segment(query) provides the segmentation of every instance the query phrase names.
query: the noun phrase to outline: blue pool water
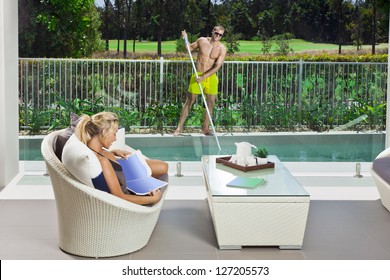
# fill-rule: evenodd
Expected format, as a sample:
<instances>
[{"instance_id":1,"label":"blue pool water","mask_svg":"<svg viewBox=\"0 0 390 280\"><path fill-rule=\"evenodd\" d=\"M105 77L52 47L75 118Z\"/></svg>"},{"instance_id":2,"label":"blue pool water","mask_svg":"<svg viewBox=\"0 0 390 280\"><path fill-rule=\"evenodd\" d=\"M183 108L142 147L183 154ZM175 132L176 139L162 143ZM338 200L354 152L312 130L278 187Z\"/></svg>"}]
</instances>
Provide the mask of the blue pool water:
<instances>
[{"instance_id":1,"label":"blue pool water","mask_svg":"<svg viewBox=\"0 0 390 280\"><path fill-rule=\"evenodd\" d=\"M154 140L143 138L128 138L126 143L131 146L142 151L149 157L172 161L183 161L200 160L201 156L205 154L219 155L231 155L236 153L236 142L248 142L256 146L263 146L267 147L269 154L277 155L282 161L296 162L370 162L384 149L385 143L385 135L380 133L368 134L359 133L345 134L288 134L282 135L276 134L228 136L219 137L221 151L219 151L216 141L213 137L194 137L174 138L170 137L163 140L159 139Z\"/></svg>"},{"instance_id":2,"label":"blue pool water","mask_svg":"<svg viewBox=\"0 0 390 280\"><path fill-rule=\"evenodd\" d=\"M269 154L277 155L282 161L295 162L371 162L384 149L385 143L385 135L380 133L320 134L302 134L298 133L284 134L276 134L256 135L225 136L219 137L221 149L220 152L214 137L194 136L177 137L156 135L154 136L145 136L135 135L126 137L126 143L130 146L136 149L140 149L144 154L151 158L156 158L168 161L199 161L203 155L230 155L235 154L236 150L235 142L248 142L256 146L263 146L267 147ZM40 149L40 144L43 138L35 137L26 137L20 139L20 160L42 160Z\"/></svg>"}]
</instances>

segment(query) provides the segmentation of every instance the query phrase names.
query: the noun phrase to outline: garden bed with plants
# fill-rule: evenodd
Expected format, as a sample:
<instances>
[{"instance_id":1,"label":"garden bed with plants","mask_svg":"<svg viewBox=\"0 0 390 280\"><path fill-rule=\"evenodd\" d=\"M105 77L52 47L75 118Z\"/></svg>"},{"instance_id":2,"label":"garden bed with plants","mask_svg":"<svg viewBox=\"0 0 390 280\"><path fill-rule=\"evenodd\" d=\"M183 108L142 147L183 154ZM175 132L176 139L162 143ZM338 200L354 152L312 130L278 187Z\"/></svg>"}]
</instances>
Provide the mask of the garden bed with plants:
<instances>
[{"instance_id":1,"label":"garden bed with plants","mask_svg":"<svg viewBox=\"0 0 390 280\"><path fill-rule=\"evenodd\" d=\"M225 133L234 132L250 132L311 131L320 132L332 130L349 124L347 128L358 131L362 130L379 131L384 130L386 122L386 105L387 55L332 55L328 54L314 55L305 55L262 57L242 57L240 61L225 63L219 74L221 78L221 92L218 96L213 116L214 124L217 132ZM192 69L185 63L166 62L166 68L159 68L162 62L158 60L154 62L117 60L92 61L88 60L31 60L25 59L20 67L20 90L19 123L20 133L32 135L45 133L68 126L70 113L91 114L102 111L111 111L117 114L121 125L130 133L171 133L177 125L188 84L188 76ZM202 125L205 109L200 100L193 106L186 124L186 132L192 133L199 132ZM117 91L118 85L127 85L121 97ZM138 94L136 102L129 99L126 94ZM268 59L270 63L251 63L262 59ZM297 60L305 60L305 66ZM22 69L35 69L23 72Z\"/></svg>"}]
</instances>

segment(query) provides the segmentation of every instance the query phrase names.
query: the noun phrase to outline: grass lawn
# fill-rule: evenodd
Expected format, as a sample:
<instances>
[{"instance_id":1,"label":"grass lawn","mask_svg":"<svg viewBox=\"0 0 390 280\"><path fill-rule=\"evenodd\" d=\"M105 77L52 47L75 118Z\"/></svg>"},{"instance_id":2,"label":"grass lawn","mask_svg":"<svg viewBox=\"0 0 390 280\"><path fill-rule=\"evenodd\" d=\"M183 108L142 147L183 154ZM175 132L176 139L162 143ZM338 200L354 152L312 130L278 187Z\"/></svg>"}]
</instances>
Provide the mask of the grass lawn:
<instances>
[{"instance_id":1,"label":"grass lawn","mask_svg":"<svg viewBox=\"0 0 390 280\"><path fill-rule=\"evenodd\" d=\"M294 39L290 41L290 46L295 52L316 51L331 51L338 50L338 44L315 43L298 39ZM241 40L239 45L240 53L245 53L253 55L259 55L263 53L261 51L262 47L262 43L258 41L245 41ZM140 42L136 40L135 52L157 53L157 42L145 41ZM162 53L176 53L176 41L162 41ZM117 51L117 40L111 40L109 45L110 51ZM133 41L127 41L127 51L132 53L133 49ZM342 46L342 50L356 50L356 46L350 45L345 45L347 46ZM376 46L376 50L377 49L387 48L389 44L380 44ZM366 45L362 47L365 49L371 49L371 45ZM120 50L123 51L123 41L121 41L120 46ZM275 43L272 48L273 52L276 48Z\"/></svg>"}]
</instances>

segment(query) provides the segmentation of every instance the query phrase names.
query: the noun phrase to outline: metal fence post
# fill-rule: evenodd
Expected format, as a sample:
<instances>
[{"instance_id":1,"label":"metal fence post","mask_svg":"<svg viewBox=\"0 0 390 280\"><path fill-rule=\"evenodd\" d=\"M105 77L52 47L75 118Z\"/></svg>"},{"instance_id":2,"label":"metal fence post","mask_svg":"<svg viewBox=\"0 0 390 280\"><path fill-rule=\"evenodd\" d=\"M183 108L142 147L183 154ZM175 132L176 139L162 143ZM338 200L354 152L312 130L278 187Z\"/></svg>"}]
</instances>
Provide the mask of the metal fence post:
<instances>
[{"instance_id":1,"label":"metal fence post","mask_svg":"<svg viewBox=\"0 0 390 280\"><path fill-rule=\"evenodd\" d=\"M163 80L164 72L164 68L163 70L164 64L164 59L161 55L160 60L160 102L158 103L162 104L163 102L163 84L164 78Z\"/></svg>"},{"instance_id":2,"label":"metal fence post","mask_svg":"<svg viewBox=\"0 0 390 280\"><path fill-rule=\"evenodd\" d=\"M299 61L299 77L298 94L298 107L299 111L301 110L301 106L302 92L302 84L303 76L302 78L303 72L303 62L301 58Z\"/></svg>"}]
</instances>

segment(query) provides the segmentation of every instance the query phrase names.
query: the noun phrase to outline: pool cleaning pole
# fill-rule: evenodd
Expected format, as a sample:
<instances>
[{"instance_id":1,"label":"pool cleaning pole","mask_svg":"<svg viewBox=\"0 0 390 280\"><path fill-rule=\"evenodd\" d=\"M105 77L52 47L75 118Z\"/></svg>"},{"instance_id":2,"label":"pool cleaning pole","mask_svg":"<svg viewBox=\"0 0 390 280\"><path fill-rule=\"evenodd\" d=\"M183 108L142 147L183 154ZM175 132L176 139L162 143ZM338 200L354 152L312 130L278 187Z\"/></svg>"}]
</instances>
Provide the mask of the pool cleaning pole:
<instances>
[{"instance_id":1,"label":"pool cleaning pole","mask_svg":"<svg viewBox=\"0 0 390 280\"><path fill-rule=\"evenodd\" d=\"M203 92L203 90L201 85L198 81L198 84L202 97L206 110L208 115L213 132L219 149L219 151L221 151L221 147L217 136L215 130L214 126L209 109L207 105L207 102ZM190 46L186 36L183 36L191 61L193 68L194 73L195 71L196 78L198 78L198 75L197 70L195 66L190 48Z\"/></svg>"}]
</instances>

